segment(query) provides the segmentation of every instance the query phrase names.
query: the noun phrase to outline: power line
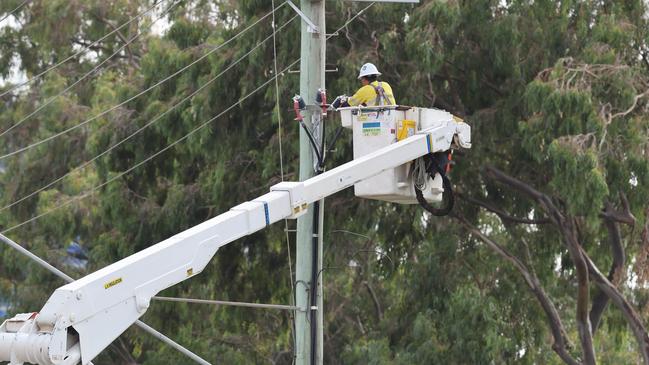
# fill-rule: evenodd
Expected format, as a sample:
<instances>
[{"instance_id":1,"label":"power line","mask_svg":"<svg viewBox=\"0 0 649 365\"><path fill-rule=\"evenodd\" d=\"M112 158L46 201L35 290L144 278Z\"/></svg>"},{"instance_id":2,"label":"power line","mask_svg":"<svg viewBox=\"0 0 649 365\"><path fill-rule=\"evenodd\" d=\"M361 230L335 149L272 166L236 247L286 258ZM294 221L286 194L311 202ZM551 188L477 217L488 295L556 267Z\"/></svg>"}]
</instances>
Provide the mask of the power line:
<instances>
[{"instance_id":1,"label":"power line","mask_svg":"<svg viewBox=\"0 0 649 365\"><path fill-rule=\"evenodd\" d=\"M222 112L197 127L187 134L153 155L120 174L93 188L88 192L83 195L74 198L29 220L7 229L0 233L0 239L6 242L9 241L13 242L12 247L22 252L26 249L5 237L3 234L39 218L65 206L77 200L81 200L90 195L95 191L152 159L186 139L193 134L229 111L260 90L278 77L279 75L276 71L272 78L268 80L254 90L238 100L238 102L233 104ZM154 329L139 320L135 323L148 332L179 350L189 357L202 364L210 364L189 351ZM371 3L344 24L338 31L342 29L371 6L375 3ZM58 272L63 276L68 276L41 259L39 263L49 269L53 269L52 272ZM281 71L281 75L288 70L301 60L297 59Z\"/></svg>"},{"instance_id":2,"label":"power line","mask_svg":"<svg viewBox=\"0 0 649 365\"><path fill-rule=\"evenodd\" d=\"M74 279L36 255L31 252L22 246L0 233L0 240L14 249L18 251L22 254L26 256L30 259L34 261L44 268L57 276L65 281L69 283L75 280Z\"/></svg>"},{"instance_id":3,"label":"power line","mask_svg":"<svg viewBox=\"0 0 649 365\"><path fill-rule=\"evenodd\" d=\"M42 104L29 114L13 125L1 133L0 132L0 137L2 137L45 108L61 96L67 92L91 75L120 52L132 43L144 33L140 31L109 56L107 57L84 75L55 95ZM183 0L178 0L172 4L157 18L146 28L151 28L156 22L164 17L171 9ZM40 144L42 142L38 142L30 146L18 150L0 157L2 159L11 156Z\"/></svg>"},{"instance_id":4,"label":"power line","mask_svg":"<svg viewBox=\"0 0 649 365\"><path fill-rule=\"evenodd\" d=\"M236 103L232 105L216 116L208 120L187 134L166 147L121 173L101 184L96 186L86 193L68 200L60 205L46 211L40 214L18 224L4 230L0 234L4 234L40 218L68 205L76 201L82 200L91 195L97 190L135 169L141 165L147 162L186 139L205 126L229 111L268 84L280 75L287 71L301 60L298 58L278 74L276 74L270 79L265 82L260 86L242 98ZM376 3L373 2L357 13L340 27L336 32L341 30ZM331 38L330 35L327 39Z\"/></svg>"},{"instance_id":5,"label":"power line","mask_svg":"<svg viewBox=\"0 0 649 365\"><path fill-rule=\"evenodd\" d=\"M260 303L239 302L229 301L208 300L202 299L184 298L172 297L168 297L154 296L152 299L159 301L176 302L186 303L219 305L234 306L254 308L267 309L292 310L290 311L299 310L305 310L301 308L293 305L264 304Z\"/></svg>"},{"instance_id":6,"label":"power line","mask_svg":"<svg viewBox=\"0 0 649 365\"><path fill-rule=\"evenodd\" d=\"M278 80L279 79L275 78L275 85L276 107L278 122L279 149L280 161L280 168L281 180L284 181L283 155L282 150L282 122L279 102L279 87ZM277 56L276 41L275 32L273 32L273 54L274 72L276 75L278 70L277 65ZM275 11L273 11L272 24L273 31L276 27L275 18ZM272 0L272 6L274 9L274 0Z\"/></svg>"},{"instance_id":7,"label":"power line","mask_svg":"<svg viewBox=\"0 0 649 365\"><path fill-rule=\"evenodd\" d=\"M278 78L275 78L275 91L276 103L275 107L278 120L278 135L279 153L280 171L281 181L284 181L284 176L282 136L282 122L280 106L280 99L279 82ZM287 255L289 274L289 282L291 290L290 303L291 305L295 305L295 292L293 275L292 270L292 263L290 241L288 230L288 220L284 219L286 244L287 250ZM278 71L277 60L277 50L275 33L273 33L273 66L274 73L276 76ZM293 358L295 358L296 350L297 349L296 344L295 329L292 323L290 326L293 342ZM273 11L272 26L274 30L276 26L275 16L275 12ZM271 0L271 7L275 9L275 1Z\"/></svg>"},{"instance_id":8,"label":"power line","mask_svg":"<svg viewBox=\"0 0 649 365\"><path fill-rule=\"evenodd\" d=\"M142 321L138 320L134 323L141 329L157 338L196 362L202 365L210 365L212 364L192 352L163 334Z\"/></svg>"},{"instance_id":9,"label":"power line","mask_svg":"<svg viewBox=\"0 0 649 365\"><path fill-rule=\"evenodd\" d=\"M74 279L62 271L53 266L38 256L34 254L22 246L0 233L0 240L11 247L35 262L47 270L65 281L65 282L70 283L74 281ZM140 320L136 320L135 325L136 325L152 335L184 354L198 363L204 365L209 365L211 364L190 351Z\"/></svg>"},{"instance_id":10,"label":"power line","mask_svg":"<svg viewBox=\"0 0 649 365\"><path fill-rule=\"evenodd\" d=\"M90 49L98 44L105 39L114 34L126 26L130 24L134 21L143 17L155 9L161 2L159 3L155 3L150 7L129 20L113 30L99 39L89 44L84 46L77 52L54 65L41 72L33 77L25 81L15 85L9 89L1 93L0 98L16 90L21 87L29 84L40 78L49 72L57 68L68 61L74 58Z\"/></svg>"},{"instance_id":11,"label":"power line","mask_svg":"<svg viewBox=\"0 0 649 365\"><path fill-rule=\"evenodd\" d=\"M60 205L5 230L1 232L3 234L11 231L21 226L36 220L55 211L76 201L84 199L92 194L97 190L130 172L161 154L189 137L199 130L203 128L213 121L217 119L238 105L252 95L274 80L274 78L279 76L275 75L273 77L265 82L260 86L227 108L216 116L208 120L179 139L133 166L126 170L109 179L105 182L94 187L84 194L70 199ZM290 67L299 62L299 58L288 66ZM139 130L139 131L153 123L150 122ZM286 72L288 67L281 71L281 73ZM293 20L296 16L295 16L290 20ZM103 154L107 153L106 150ZM111 149L115 147L115 144Z\"/></svg>"},{"instance_id":12,"label":"power line","mask_svg":"<svg viewBox=\"0 0 649 365\"><path fill-rule=\"evenodd\" d=\"M25 0L21 3L15 8L9 12L3 17L0 20L0 24L10 16L15 14L14 13L24 6L25 5L32 0ZM0 96L2 96L1 94Z\"/></svg>"},{"instance_id":13,"label":"power line","mask_svg":"<svg viewBox=\"0 0 649 365\"><path fill-rule=\"evenodd\" d=\"M285 73L292 67L300 61L299 57L281 71L252 91L241 98L236 102L214 117L206 121L182 137L178 139L169 145L124 171L107 180L107 181L92 188L84 194L74 197L57 206L29 219L4 230L0 234L4 234L22 226L37 220L44 216L48 215L57 210L67 206L74 202L82 200L91 195L97 190L118 179L151 160L188 138L199 130L203 128L229 111L269 84L281 74ZM369 8L375 4L374 1L360 11L347 21L333 33L339 32ZM331 38L332 36L327 37L327 39Z\"/></svg>"},{"instance_id":14,"label":"power line","mask_svg":"<svg viewBox=\"0 0 649 365\"><path fill-rule=\"evenodd\" d=\"M284 2L272 11L268 13L235 35L192 62L185 66L151 86L145 89L133 96L123 101L118 104L103 111L80 123L48 137L44 138L44 139L1 156L0 155L0 160L4 159L23 152L47 142L68 133L89 123L127 104L161 85L180 74L228 44L242 35L272 14L275 11L287 3ZM0 134L0 137L9 131L8 130ZM0 211L5 209L3 207Z\"/></svg>"},{"instance_id":15,"label":"power line","mask_svg":"<svg viewBox=\"0 0 649 365\"><path fill-rule=\"evenodd\" d=\"M45 190L64 179L68 176L83 169L92 163L115 149L155 123L163 117L168 114L182 104L186 102L233 68L239 63L271 38L272 35L264 39L218 74L206 82L197 89L148 122L137 130L108 148L94 157L47 184L39 189L1 208L0 212L5 210ZM295 19L298 16L296 15L276 30L274 33L280 31Z\"/></svg>"}]
</instances>

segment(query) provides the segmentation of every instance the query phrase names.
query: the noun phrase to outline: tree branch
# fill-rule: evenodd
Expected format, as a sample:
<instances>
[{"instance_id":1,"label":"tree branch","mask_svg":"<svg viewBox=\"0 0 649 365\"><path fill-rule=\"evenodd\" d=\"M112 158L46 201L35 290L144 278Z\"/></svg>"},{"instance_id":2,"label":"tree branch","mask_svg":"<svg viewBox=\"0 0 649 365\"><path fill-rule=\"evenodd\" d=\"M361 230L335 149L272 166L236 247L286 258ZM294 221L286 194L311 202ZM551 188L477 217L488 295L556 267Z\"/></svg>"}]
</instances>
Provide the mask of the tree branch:
<instances>
[{"instance_id":1,"label":"tree branch","mask_svg":"<svg viewBox=\"0 0 649 365\"><path fill-rule=\"evenodd\" d=\"M503 247L485 235L479 230L471 225L467 220L454 214L453 218L457 219L472 234L481 240L493 251L512 264L521 274L526 283L540 304L547 317L554 340L552 348L565 363L571 365L576 365L580 363L572 357L569 352L571 345L564 327L558 312L556 308L543 288L538 278L533 271L529 270L523 262L509 252Z\"/></svg>"},{"instance_id":2,"label":"tree branch","mask_svg":"<svg viewBox=\"0 0 649 365\"><path fill-rule=\"evenodd\" d=\"M116 31L115 34L124 44L129 57L128 57L132 65L136 66L135 57L133 52L130 46L130 42L134 40L132 39L134 38L128 39L120 32L122 31L117 31L117 27L108 20L96 14L93 14L96 19L101 22L107 25L112 31Z\"/></svg>"},{"instance_id":3,"label":"tree branch","mask_svg":"<svg viewBox=\"0 0 649 365\"><path fill-rule=\"evenodd\" d=\"M649 336L641 318L633 307L619 291L599 270L582 248L583 257L584 256L588 265L589 271L597 287L604 292L622 313L630 327L636 339L645 364L649 364Z\"/></svg>"},{"instance_id":4,"label":"tree branch","mask_svg":"<svg viewBox=\"0 0 649 365\"><path fill-rule=\"evenodd\" d=\"M368 282L363 280L363 284L366 288L370 294L374 303L375 308L377 313L377 317L380 322L383 318L383 314L381 306L379 301L375 292Z\"/></svg>"},{"instance_id":5,"label":"tree branch","mask_svg":"<svg viewBox=\"0 0 649 365\"><path fill-rule=\"evenodd\" d=\"M577 292L577 307L576 311L577 319L577 324L584 357L584 364L596 364L595 353L592 337L592 328L589 315L589 278L588 267L577 238L574 218L571 218L563 220L558 227L562 233L564 240L576 269L578 285Z\"/></svg>"},{"instance_id":6,"label":"tree branch","mask_svg":"<svg viewBox=\"0 0 649 365\"><path fill-rule=\"evenodd\" d=\"M510 186L534 198L542 207L559 230L570 255L576 270L578 286L577 291L577 304L576 313L577 325L585 364L596 364L594 345L592 341L592 329L589 316L589 275L587 263L582 253L581 246L577 238L575 220L571 217L567 217L559 210L548 196L538 191L528 184L505 174L501 171L492 167L487 167L485 170L488 175L494 179L502 183Z\"/></svg>"},{"instance_id":7,"label":"tree branch","mask_svg":"<svg viewBox=\"0 0 649 365\"><path fill-rule=\"evenodd\" d=\"M612 218L608 218L604 220L608 231L609 241L613 258L613 262L608 275L608 280L612 282L615 286L619 285L623 277L625 261L625 254L619 227L619 221ZM590 315L591 324L595 333L598 329L601 317L608 303L609 298L602 290L594 297ZM608 213L614 211L613 204L607 203L604 213Z\"/></svg>"},{"instance_id":8,"label":"tree branch","mask_svg":"<svg viewBox=\"0 0 649 365\"><path fill-rule=\"evenodd\" d=\"M515 217L496 207L486 202L467 196L465 194L456 191L455 195L464 200L472 204L477 205L485 209L498 215L501 219L506 220L513 223L528 224L547 224L552 222L547 218L535 219L531 219L521 218Z\"/></svg>"},{"instance_id":9,"label":"tree branch","mask_svg":"<svg viewBox=\"0 0 649 365\"><path fill-rule=\"evenodd\" d=\"M597 287L608 296L611 301L615 304L622 313L625 319L631 328L633 334L637 342L645 364L649 365L649 336L645 327L640 317L633 307L614 285L602 274L586 253L581 246L577 244L576 246L579 250L581 255L587 265L589 273ZM487 167L486 172L497 180L531 196L546 210L561 229L564 228L558 218L562 215L552 203L548 196L540 192L528 185L516 179L511 177L492 167ZM628 205L623 196L623 205ZM548 209L552 210L551 214Z\"/></svg>"},{"instance_id":10,"label":"tree branch","mask_svg":"<svg viewBox=\"0 0 649 365\"><path fill-rule=\"evenodd\" d=\"M107 48L103 46L99 45L92 45L92 43L76 38L71 38L72 42L83 47L91 50L97 52L101 51L102 52L108 52Z\"/></svg>"},{"instance_id":11,"label":"tree branch","mask_svg":"<svg viewBox=\"0 0 649 365\"><path fill-rule=\"evenodd\" d=\"M604 211L599 216L607 220L626 224L632 227L635 225L636 221L635 217L630 210L630 206L627 198L624 193L620 193L620 199L623 207L623 211L619 211L615 210L612 206L607 206Z\"/></svg>"}]
</instances>

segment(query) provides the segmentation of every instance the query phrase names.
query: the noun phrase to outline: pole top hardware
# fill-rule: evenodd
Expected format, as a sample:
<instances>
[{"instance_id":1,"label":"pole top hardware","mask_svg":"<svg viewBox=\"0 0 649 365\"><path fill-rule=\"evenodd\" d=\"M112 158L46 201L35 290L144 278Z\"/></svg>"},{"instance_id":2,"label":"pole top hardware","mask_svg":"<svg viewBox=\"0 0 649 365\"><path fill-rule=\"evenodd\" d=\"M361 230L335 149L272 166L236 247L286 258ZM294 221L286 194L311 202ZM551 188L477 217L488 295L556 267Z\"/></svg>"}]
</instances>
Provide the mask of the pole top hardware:
<instances>
[{"instance_id":1,"label":"pole top hardware","mask_svg":"<svg viewBox=\"0 0 649 365\"><path fill-rule=\"evenodd\" d=\"M287 1L288 5L298 14L307 25L307 31L310 33L319 33L320 31L318 27L311 21L312 20L305 15L292 1L288 0Z\"/></svg>"}]
</instances>

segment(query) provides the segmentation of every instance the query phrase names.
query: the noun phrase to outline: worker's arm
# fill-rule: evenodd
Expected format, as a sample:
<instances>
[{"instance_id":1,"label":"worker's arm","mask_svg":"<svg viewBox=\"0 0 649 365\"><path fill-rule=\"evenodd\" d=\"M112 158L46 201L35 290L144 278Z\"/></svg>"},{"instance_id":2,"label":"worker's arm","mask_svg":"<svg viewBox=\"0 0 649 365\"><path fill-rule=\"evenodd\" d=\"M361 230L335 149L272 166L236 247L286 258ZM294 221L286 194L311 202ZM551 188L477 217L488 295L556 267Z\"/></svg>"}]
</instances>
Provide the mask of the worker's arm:
<instances>
[{"instance_id":1,"label":"worker's arm","mask_svg":"<svg viewBox=\"0 0 649 365\"><path fill-rule=\"evenodd\" d=\"M78 357L83 364L87 364L133 323L146 312L153 296L162 290L194 276L203 270L219 248L241 237L260 230L273 223L288 218L295 218L305 213L308 205L388 169L397 167L432 152L446 151L450 148L455 135L470 145L470 129L467 124L450 121L442 125L425 131L354 160L302 182L284 182L273 186L270 193L235 207L229 211L56 290L39 313L20 315L6 321L0 328L0 361L28 361L40 364L60 364L68 357L65 363L76 364Z\"/></svg>"},{"instance_id":2,"label":"worker's arm","mask_svg":"<svg viewBox=\"0 0 649 365\"><path fill-rule=\"evenodd\" d=\"M365 85L358 90L353 96L349 97L347 101L350 107L351 106L367 105L371 100L376 99L376 93L373 87L369 85Z\"/></svg>"}]
</instances>

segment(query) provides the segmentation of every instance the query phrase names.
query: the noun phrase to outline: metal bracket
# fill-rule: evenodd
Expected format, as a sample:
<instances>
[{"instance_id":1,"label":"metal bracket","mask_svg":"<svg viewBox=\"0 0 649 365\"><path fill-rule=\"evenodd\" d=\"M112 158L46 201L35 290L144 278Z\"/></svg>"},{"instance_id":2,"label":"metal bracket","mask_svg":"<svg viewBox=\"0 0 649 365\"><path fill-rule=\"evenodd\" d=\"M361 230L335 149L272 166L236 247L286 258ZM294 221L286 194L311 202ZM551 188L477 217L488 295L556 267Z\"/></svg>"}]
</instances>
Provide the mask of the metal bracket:
<instances>
[{"instance_id":1,"label":"metal bracket","mask_svg":"<svg viewBox=\"0 0 649 365\"><path fill-rule=\"evenodd\" d=\"M339 69L337 68L333 69L326 69L325 72L328 73L334 73L339 71ZM302 71L298 70L288 70L287 72L290 74L300 73Z\"/></svg>"},{"instance_id":2,"label":"metal bracket","mask_svg":"<svg viewBox=\"0 0 649 365\"><path fill-rule=\"evenodd\" d=\"M318 27L301 11L298 7L289 0L287 0L288 5L301 17L304 22L308 24L307 31L310 33L318 33L320 32Z\"/></svg>"}]
</instances>

